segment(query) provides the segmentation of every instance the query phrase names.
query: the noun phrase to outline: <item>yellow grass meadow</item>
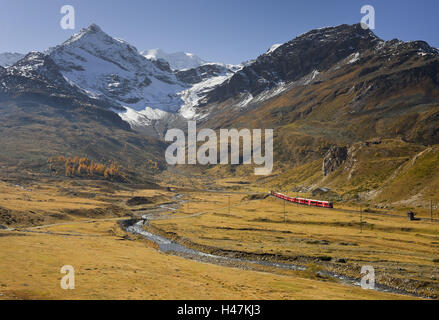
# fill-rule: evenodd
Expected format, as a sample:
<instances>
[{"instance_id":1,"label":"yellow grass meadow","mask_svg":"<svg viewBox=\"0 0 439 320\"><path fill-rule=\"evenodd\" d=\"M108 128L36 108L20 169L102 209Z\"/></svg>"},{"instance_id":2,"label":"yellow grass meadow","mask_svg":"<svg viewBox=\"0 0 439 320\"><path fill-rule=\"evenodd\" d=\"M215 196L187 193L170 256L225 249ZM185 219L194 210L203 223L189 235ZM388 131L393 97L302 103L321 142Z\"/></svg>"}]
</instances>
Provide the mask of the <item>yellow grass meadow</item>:
<instances>
[{"instance_id":1,"label":"yellow grass meadow","mask_svg":"<svg viewBox=\"0 0 439 320\"><path fill-rule=\"evenodd\" d=\"M282 202L273 198L249 200L245 192L177 192L165 188L153 189L132 188L93 181L60 181L24 187L0 183L0 206L11 218L25 216L23 220L18 219L12 229L0 231L0 299L246 299L413 299L417 297L362 289L318 274L318 270L328 270L359 278L359 266L367 264L376 267L377 281L394 286L407 275L417 283L429 281L427 287L414 290L416 294L435 293L437 264L432 260L437 254L439 239L438 226L423 221L412 224L403 217L364 215L363 233L360 233L359 215L353 210L329 210L287 205L284 217ZM160 204L176 207L176 210L160 210L151 217L149 229L185 245L206 252L219 254L234 253L245 258L259 256L266 260L290 262L308 267L307 271L282 270L274 267L246 264L222 265L194 260L160 251L157 245L142 237L126 233L119 225L120 221L151 213ZM60 288L61 269L65 264L75 267L75 290L64 290ZM150 199L152 203L129 206L126 201L135 197ZM177 194L181 194L179 202L175 200ZM400 288L412 288L408 284Z\"/></svg>"}]
</instances>

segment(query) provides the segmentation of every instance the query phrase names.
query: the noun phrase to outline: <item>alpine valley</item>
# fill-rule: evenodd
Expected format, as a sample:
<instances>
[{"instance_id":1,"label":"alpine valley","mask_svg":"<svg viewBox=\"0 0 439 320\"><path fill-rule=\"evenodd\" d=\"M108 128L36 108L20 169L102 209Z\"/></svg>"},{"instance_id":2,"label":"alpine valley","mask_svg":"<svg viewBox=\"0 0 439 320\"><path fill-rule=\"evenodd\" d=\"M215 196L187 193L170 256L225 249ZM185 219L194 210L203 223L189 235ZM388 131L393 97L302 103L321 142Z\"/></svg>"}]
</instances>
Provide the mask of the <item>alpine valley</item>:
<instances>
[{"instance_id":1,"label":"alpine valley","mask_svg":"<svg viewBox=\"0 0 439 320\"><path fill-rule=\"evenodd\" d=\"M158 49L141 52L123 40L112 38L96 24L84 29L60 45L42 52L31 52L9 66L0 67L1 128L2 162L42 168L48 157L59 154L84 156L103 161L115 160L127 167L132 176L144 176L146 159L156 162L159 169L167 170L163 158L165 144L160 141L169 128L187 128L186 120L197 120L199 128L272 128L276 131L274 160L277 173L263 180L266 185L303 191L325 188L332 190L341 201L355 197L382 202L419 205L425 198L435 197L439 177L432 168L438 164L439 120L439 89L438 85L439 51L422 41L404 42L398 40L384 41L358 24L317 29L299 36L287 43L275 45L255 60L239 65L206 62L191 53L167 54ZM247 176L251 169L245 166L228 166L220 168L199 168L221 176L233 175Z\"/></svg>"},{"instance_id":2,"label":"alpine valley","mask_svg":"<svg viewBox=\"0 0 439 320\"><path fill-rule=\"evenodd\" d=\"M238 65L210 62L188 52L167 53L160 49L139 50L125 41L108 35L94 23L61 44L41 52L0 54L0 299L288 299L439 298L438 262L439 235L437 225L439 174L439 50L422 41L383 40L359 24L316 29L272 47L253 60ZM165 133L172 128L187 130L189 121L196 121L196 129L274 129L274 167L271 176L255 176L253 165L167 165ZM77 290L59 290L59 268L67 263L77 268L78 286ZM294 205L270 196L270 189L304 200L334 203L333 209ZM363 265L376 267L377 290L363 290L356 286Z\"/></svg>"}]
</instances>

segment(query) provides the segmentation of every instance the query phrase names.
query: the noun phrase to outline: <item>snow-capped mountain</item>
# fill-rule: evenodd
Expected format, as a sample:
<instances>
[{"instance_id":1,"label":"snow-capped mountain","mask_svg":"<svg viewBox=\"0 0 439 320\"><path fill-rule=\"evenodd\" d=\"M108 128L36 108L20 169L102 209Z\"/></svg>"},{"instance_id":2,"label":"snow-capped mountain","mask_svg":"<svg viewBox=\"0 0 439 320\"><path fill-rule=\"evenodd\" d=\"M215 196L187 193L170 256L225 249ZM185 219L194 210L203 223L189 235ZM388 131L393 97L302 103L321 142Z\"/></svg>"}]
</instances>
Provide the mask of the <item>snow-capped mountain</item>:
<instances>
[{"instance_id":1,"label":"snow-capped mountain","mask_svg":"<svg viewBox=\"0 0 439 320\"><path fill-rule=\"evenodd\" d=\"M199 102L210 90L233 75L240 68L236 66L220 64L206 64L200 59L195 59L197 67L180 71L172 70L168 62L162 59L148 58L139 53L135 47L122 40L113 38L105 33L98 25L93 24L72 37L64 43L45 52L58 66L63 76L70 84L75 86L92 98L107 101L126 109L126 111L116 111L121 117L133 127L151 126L155 121L174 115L185 118L196 118L197 114L193 110L193 106Z\"/></svg>"},{"instance_id":2,"label":"snow-capped mountain","mask_svg":"<svg viewBox=\"0 0 439 320\"><path fill-rule=\"evenodd\" d=\"M208 62L191 53L181 52L172 53L168 54L161 49L151 49L140 53L148 59L155 60L162 59L168 62L170 66L173 70L179 70L190 69L198 67Z\"/></svg>"},{"instance_id":3,"label":"snow-capped mountain","mask_svg":"<svg viewBox=\"0 0 439 320\"><path fill-rule=\"evenodd\" d=\"M7 52L5 53L0 53L0 66L7 67L11 66L24 57L26 55L19 53L13 53Z\"/></svg>"},{"instance_id":4,"label":"snow-capped mountain","mask_svg":"<svg viewBox=\"0 0 439 320\"><path fill-rule=\"evenodd\" d=\"M389 83L395 84L398 78L414 84L423 70L419 67L433 59L436 64L439 52L423 41L405 42L394 40L385 42L359 25L349 25L312 30L286 43L274 45L257 58L238 66L215 63L204 63L192 69L173 70L168 62L160 58L148 58L139 53L136 48L123 40L112 38L95 25L91 25L62 44L43 53L32 52L9 68L0 67L0 98L37 97L67 99L81 106L88 104L100 107L126 125L143 132L161 135L170 126L183 124L188 119L202 120L206 123L218 124L218 119L230 119L239 113L250 112L274 97L283 95L298 87L315 86L330 79L338 72L350 73L354 68L363 82L350 87L333 89L336 97L339 92L350 93L360 92L350 105L350 114L360 108L365 96L380 96L380 90L386 90ZM380 75L402 70L401 64L406 67L405 74L396 79L389 74L385 82ZM437 65L428 65L424 70L435 69ZM368 79L369 74L375 74L376 79Z\"/></svg>"}]
</instances>

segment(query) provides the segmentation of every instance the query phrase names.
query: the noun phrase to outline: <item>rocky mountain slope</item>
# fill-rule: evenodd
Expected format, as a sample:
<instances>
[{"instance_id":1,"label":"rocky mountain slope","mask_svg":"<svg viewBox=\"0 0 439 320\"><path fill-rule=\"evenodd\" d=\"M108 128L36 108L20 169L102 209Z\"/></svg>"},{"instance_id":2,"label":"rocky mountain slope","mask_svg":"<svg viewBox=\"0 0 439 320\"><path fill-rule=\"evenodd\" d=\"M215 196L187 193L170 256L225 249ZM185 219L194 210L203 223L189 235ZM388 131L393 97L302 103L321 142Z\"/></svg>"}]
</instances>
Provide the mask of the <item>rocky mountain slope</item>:
<instances>
[{"instance_id":1,"label":"rocky mountain slope","mask_svg":"<svg viewBox=\"0 0 439 320\"><path fill-rule=\"evenodd\" d=\"M407 193L391 194L394 179L404 180L400 166L406 166L418 154L432 145L439 145L439 51L422 41L404 42L398 40L384 41L357 25L344 26L311 31L286 44L274 48L245 67L228 80L210 92L202 104L198 106L198 113L208 113L203 126L217 129L226 127L273 128L275 133L274 159L276 171L273 177L268 179L273 187L307 191L319 187L330 188L348 200L360 196L373 201L378 199L378 194L385 194L395 201L407 200L408 194L418 204L425 205L425 198L432 196L431 192L437 184L437 178L422 179L425 184L422 190L416 187L421 181L421 177L412 173L406 183L408 190L418 190L415 194ZM233 169L234 174L246 175L248 170L243 166ZM419 162L414 171L429 172L422 165L430 162ZM429 153L433 164L437 153L437 148L433 148Z\"/></svg>"},{"instance_id":2,"label":"rocky mountain slope","mask_svg":"<svg viewBox=\"0 0 439 320\"><path fill-rule=\"evenodd\" d=\"M320 72L330 68L336 63L354 53L376 45L380 41L371 31L362 29L360 25L350 26L344 25L337 27L314 30L298 37L291 41L281 45L275 45L264 54L248 65L226 82L210 93L206 103L221 102L245 93L250 97L255 97L275 87L299 80L308 75L314 77Z\"/></svg>"},{"instance_id":3,"label":"rocky mountain slope","mask_svg":"<svg viewBox=\"0 0 439 320\"><path fill-rule=\"evenodd\" d=\"M233 124L253 124L257 122L262 126L281 127L288 126L292 132L292 125L299 126L303 134L320 135L333 143L346 143L365 140L377 137L401 137L410 141L426 144L438 143L438 120L435 115L439 94L438 90L439 54L438 50L421 41L407 43L396 40L384 42L368 31L363 30L359 25L323 29L307 33L267 54L263 55L210 92L199 109L215 109L217 115L208 124L227 125L233 120ZM243 104L242 95L252 96ZM303 50L307 51L303 58L297 58ZM227 114L228 118L221 119L223 114ZM307 49L300 47L304 42ZM230 117L231 112L236 116Z\"/></svg>"}]
</instances>

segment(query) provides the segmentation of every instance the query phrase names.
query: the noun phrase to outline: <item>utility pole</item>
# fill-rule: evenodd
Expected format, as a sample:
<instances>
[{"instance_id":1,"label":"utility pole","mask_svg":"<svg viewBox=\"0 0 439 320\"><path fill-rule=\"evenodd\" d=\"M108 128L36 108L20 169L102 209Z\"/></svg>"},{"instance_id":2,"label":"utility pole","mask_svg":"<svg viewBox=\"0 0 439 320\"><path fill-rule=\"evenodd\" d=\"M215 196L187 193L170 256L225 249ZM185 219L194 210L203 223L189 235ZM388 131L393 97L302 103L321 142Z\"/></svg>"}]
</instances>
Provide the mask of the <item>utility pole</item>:
<instances>
[{"instance_id":1,"label":"utility pole","mask_svg":"<svg viewBox=\"0 0 439 320\"><path fill-rule=\"evenodd\" d=\"M284 223L286 223L286 202L284 199Z\"/></svg>"},{"instance_id":2,"label":"utility pole","mask_svg":"<svg viewBox=\"0 0 439 320\"><path fill-rule=\"evenodd\" d=\"M431 222L433 222L433 202L431 199L430 204L430 208L431 218Z\"/></svg>"}]
</instances>

